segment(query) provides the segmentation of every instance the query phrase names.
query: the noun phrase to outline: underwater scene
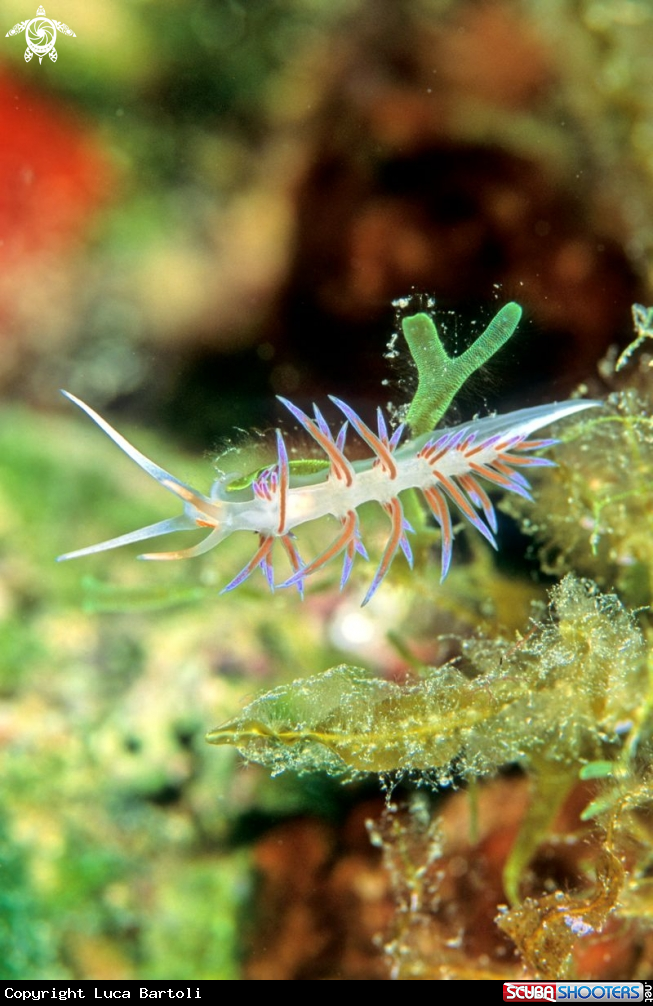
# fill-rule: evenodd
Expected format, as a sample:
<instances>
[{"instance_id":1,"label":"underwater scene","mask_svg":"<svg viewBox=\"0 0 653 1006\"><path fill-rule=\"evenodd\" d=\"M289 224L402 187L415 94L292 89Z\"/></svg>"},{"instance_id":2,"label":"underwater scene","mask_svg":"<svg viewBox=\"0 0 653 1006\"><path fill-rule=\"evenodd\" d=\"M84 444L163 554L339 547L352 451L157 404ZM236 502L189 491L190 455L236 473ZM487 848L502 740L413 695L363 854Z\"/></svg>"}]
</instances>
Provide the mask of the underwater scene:
<instances>
[{"instance_id":1,"label":"underwater scene","mask_svg":"<svg viewBox=\"0 0 653 1006\"><path fill-rule=\"evenodd\" d=\"M648 0L62 0L44 6L5 0L0 71L0 980L644 980L653 973L653 10Z\"/></svg>"}]
</instances>

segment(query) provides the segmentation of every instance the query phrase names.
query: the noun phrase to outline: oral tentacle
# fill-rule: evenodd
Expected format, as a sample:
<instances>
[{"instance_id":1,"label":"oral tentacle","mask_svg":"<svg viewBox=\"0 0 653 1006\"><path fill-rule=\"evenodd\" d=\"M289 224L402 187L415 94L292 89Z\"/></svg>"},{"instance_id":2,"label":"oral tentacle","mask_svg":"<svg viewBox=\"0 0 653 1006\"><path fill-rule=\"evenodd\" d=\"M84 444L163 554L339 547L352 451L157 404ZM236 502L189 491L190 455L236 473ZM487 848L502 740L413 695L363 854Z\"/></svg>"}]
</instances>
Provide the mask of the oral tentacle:
<instances>
[{"instance_id":1,"label":"oral tentacle","mask_svg":"<svg viewBox=\"0 0 653 1006\"><path fill-rule=\"evenodd\" d=\"M163 520L156 523L85 548L66 553L57 557L58 562L70 560L117 548L151 538L179 531L195 530L198 524L187 515L183 514L176 517Z\"/></svg>"},{"instance_id":2,"label":"oral tentacle","mask_svg":"<svg viewBox=\"0 0 653 1006\"><path fill-rule=\"evenodd\" d=\"M180 550L164 552L145 553L138 556L138 560L151 561L161 561L194 558L206 553L219 544L226 536L226 532L216 527L211 533L206 536L202 541L191 547Z\"/></svg>"},{"instance_id":3,"label":"oral tentacle","mask_svg":"<svg viewBox=\"0 0 653 1006\"><path fill-rule=\"evenodd\" d=\"M182 482L145 456L131 444L105 420L89 406L69 392L62 389L61 393L88 415L96 425L106 433L115 444L149 475L165 488L185 501L190 502L198 508L209 514L214 513L215 509L209 500L190 486Z\"/></svg>"}]
</instances>

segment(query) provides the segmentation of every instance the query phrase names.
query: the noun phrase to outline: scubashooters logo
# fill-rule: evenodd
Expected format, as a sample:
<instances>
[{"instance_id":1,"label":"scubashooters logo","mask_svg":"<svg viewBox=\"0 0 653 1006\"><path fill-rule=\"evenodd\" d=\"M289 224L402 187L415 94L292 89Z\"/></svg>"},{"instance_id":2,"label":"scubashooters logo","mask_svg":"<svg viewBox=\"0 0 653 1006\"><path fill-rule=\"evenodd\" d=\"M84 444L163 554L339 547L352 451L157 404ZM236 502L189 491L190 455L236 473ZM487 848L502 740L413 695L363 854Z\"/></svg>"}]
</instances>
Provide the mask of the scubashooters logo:
<instances>
[{"instance_id":1,"label":"scubashooters logo","mask_svg":"<svg viewBox=\"0 0 653 1006\"><path fill-rule=\"evenodd\" d=\"M16 24L7 32L5 37L19 34L24 31L27 44L27 48L24 54L25 61L29 62L36 54L41 64L43 56L47 54L52 61L56 62L58 55L55 45L58 31L69 36L76 37L75 33L64 23L46 18L44 6L39 6L33 19Z\"/></svg>"},{"instance_id":2,"label":"scubashooters logo","mask_svg":"<svg viewBox=\"0 0 653 1006\"><path fill-rule=\"evenodd\" d=\"M503 982L503 1000L510 1002L553 1002L564 1001L572 1003L586 1002L595 1003L601 1001L640 1001L650 998L645 993L647 984L640 981L632 982L603 982L595 981L581 982L577 981L567 982L558 981L544 982L517 981L519 982Z\"/></svg>"}]
</instances>

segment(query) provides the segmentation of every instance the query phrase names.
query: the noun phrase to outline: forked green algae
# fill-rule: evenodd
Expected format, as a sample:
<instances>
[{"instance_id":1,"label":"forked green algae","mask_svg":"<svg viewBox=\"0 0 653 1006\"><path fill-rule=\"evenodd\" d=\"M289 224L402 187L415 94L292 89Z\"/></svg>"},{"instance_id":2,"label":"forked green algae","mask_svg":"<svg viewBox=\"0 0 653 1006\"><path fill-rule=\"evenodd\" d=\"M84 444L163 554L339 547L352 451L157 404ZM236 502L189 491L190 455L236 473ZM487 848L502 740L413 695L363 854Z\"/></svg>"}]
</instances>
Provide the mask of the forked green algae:
<instances>
[{"instance_id":1,"label":"forked green algae","mask_svg":"<svg viewBox=\"0 0 653 1006\"><path fill-rule=\"evenodd\" d=\"M522 310L515 302L504 305L484 331L467 350L457 357L449 357L442 343L434 320L427 313L419 313L402 319L402 329L418 373L418 385L405 420L415 436L435 429L458 392L467 379L491 358L513 335L521 318Z\"/></svg>"}]
</instances>

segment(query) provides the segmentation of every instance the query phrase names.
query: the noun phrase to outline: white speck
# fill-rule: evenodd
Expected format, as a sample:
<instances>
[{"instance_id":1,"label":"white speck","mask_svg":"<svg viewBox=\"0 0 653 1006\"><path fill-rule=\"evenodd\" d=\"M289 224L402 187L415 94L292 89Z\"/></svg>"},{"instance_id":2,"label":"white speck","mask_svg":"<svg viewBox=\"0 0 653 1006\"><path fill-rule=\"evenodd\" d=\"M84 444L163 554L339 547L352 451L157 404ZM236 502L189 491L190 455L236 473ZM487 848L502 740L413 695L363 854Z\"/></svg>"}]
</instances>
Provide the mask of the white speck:
<instances>
[{"instance_id":1,"label":"white speck","mask_svg":"<svg viewBox=\"0 0 653 1006\"><path fill-rule=\"evenodd\" d=\"M567 913L563 918L565 923L575 935L584 936L594 931L594 929L591 925L587 923L581 918L575 918Z\"/></svg>"}]
</instances>

